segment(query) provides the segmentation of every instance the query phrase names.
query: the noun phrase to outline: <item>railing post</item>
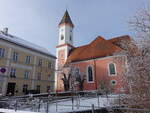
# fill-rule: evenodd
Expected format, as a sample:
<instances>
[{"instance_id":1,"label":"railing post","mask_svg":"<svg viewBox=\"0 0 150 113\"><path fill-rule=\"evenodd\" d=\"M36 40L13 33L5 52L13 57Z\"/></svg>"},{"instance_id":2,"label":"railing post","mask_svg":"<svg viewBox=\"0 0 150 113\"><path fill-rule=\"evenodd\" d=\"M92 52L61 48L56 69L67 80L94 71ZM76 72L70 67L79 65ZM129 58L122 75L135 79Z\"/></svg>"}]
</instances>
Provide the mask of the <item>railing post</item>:
<instances>
[{"instance_id":1,"label":"railing post","mask_svg":"<svg viewBox=\"0 0 150 113\"><path fill-rule=\"evenodd\" d=\"M38 111L39 113L40 111L40 101L42 100L39 99Z\"/></svg>"},{"instance_id":2,"label":"railing post","mask_svg":"<svg viewBox=\"0 0 150 113\"><path fill-rule=\"evenodd\" d=\"M74 108L74 97L72 95L72 111Z\"/></svg>"},{"instance_id":3,"label":"railing post","mask_svg":"<svg viewBox=\"0 0 150 113\"><path fill-rule=\"evenodd\" d=\"M98 105L99 108L100 106L99 95L97 92Z\"/></svg>"},{"instance_id":4,"label":"railing post","mask_svg":"<svg viewBox=\"0 0 150 113\"><path fill-rule=\"evenodd\" d=\"M57 101L57 91L56 94L56 99L55 97L56 105L56 113L58 108Z\"/></svg>"},{"instance_id":5,"label":"railing post","mask_svg":"<svg viewBox=\"0 0 150 113\"><path fill-rule=\"evenodd\" d=\"M92 113L94 113L94 104L92 104Z\"/></svg>"},{"instance_id":6,"label":"railing post","mask_svg":"<svg viewBox=\"0 0 150 113\"><path fill-rule=\"evenodd\" d=\"M80 96L78 94L77 99L77 109L79 109L80 105Z\"/></svg>"},{"instance_id":7,"label":"railing post","mask_svg":"<svg viewBox=\"0 0 150 113\"><path fill-rule=\"evenodd\" d=\"M120 93L119 96L119 107L121 104L120 97Z\"/></svg>"},{"instance_id":8,"label":"railing post","mask_svg":"<svg viewBox=\"0 0 150 113\"><path fill-rule=\"evenodd\" d=\"M49 111L49 102L47 102L46 113L50 112Z\"/></svg>"},{"instance_id":9,"label":"railing post","mask_svg":"<svg viewBox=\"0 0 150 113\"><path fill-rule=\"evenodd\" d=\"M17 99L15 102L15 111L17 111Z\"/></svg>"}]
</instances>

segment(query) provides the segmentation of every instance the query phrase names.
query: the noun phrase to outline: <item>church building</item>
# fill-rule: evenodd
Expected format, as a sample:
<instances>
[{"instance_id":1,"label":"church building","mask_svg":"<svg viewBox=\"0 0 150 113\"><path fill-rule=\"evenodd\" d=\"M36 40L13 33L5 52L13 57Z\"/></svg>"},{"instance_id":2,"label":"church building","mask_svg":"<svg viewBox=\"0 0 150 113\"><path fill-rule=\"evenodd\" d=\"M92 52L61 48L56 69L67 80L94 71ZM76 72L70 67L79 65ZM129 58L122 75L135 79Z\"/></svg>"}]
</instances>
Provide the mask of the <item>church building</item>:
<instances>
[{"instance_id":1,"label":"church building","mask_svg":"<svg viewBox=\"0 0 150 113\"><path fill-rule=\"evenodd\" d=\"M109 39L109 40L105 39L104 37L98 36L91 42L89 44L77 47L74 47L73 39L74 41L73 32L74 26L73 22L72 22L67 10L66 11L60 23L59 24L59 38L58 45L56 48L56 58L57 56L56 65L56 70L60 70L58 69L61 68L66 64L69 64L73 66L77 69L78 73L83 73L79 75L81 76L85 76L85 80L83 84L83 90L85 91L94 90L98 90L105 86L106 88L113 89L113 92L117 93L121 93L125 91L124 87L123 78L126 64L125 57L126 56L116 55L114 54L123 50L123 48L118 44L122 41L127 41L131 38L127 35L122 36ZM56 90L59 92L64 91L64 85L62 79L62 75L58 74L56 74Z\"/></svg>"}]
</instances>

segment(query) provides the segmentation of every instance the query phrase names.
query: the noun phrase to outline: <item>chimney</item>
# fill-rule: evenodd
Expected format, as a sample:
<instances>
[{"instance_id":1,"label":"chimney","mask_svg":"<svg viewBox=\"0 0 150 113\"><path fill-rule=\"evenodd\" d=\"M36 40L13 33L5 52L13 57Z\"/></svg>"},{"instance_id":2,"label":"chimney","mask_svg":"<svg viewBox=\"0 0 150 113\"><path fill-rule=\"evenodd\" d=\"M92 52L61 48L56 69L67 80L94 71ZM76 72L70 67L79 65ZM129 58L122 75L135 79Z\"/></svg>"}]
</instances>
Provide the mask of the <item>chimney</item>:
<instances>
[{"instance_id":1,"label":"chimney","mask_svg":"<svg viewBox=\"0 0 150 113\"><path fill-rule=\"evenodd\" d=\"M8 28L6 27L7 28L3 28L3 33L7 35L8 33Z\"/></svg>"}]
</instances>

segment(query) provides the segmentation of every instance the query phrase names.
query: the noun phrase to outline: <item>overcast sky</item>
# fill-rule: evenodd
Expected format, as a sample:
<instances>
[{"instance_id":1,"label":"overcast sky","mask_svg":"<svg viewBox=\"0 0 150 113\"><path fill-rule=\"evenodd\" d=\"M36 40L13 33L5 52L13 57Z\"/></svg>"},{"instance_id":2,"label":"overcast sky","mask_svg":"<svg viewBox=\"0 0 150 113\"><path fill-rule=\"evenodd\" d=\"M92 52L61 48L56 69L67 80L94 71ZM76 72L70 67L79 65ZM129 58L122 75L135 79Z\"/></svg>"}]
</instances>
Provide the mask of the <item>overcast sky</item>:
<instances>
[{"instance_id":1,"label":"overcast sky","mask_svg":"<svg viewBox=\"0 0 150 113\"><path fill-rule=\"evenodd\" d=\"M150 5L150 0L0 0L0 30L7 26L9 29L9 33L12 34L36 44L46 48L52 53L55 54L55 48L57 44L58 40L58 25L66 9L67 8L70 15L75 26L74 31L74 36L75 46L83 45L89 43L93 40L99 35L107 39L118 36L127 34L130 35L132 34L127 22L130 18L134 16L136 12L144 6Z\"/></svg>"}]
</instances>

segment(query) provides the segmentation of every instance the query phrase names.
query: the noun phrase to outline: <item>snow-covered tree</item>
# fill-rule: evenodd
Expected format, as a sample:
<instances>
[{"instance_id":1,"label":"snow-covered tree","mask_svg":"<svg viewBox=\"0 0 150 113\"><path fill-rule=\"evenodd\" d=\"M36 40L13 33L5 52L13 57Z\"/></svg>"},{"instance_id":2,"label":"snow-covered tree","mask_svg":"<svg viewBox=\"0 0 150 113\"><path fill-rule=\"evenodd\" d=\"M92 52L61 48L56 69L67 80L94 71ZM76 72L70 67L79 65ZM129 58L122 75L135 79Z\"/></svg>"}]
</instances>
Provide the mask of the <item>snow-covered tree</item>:
<instances>
[{"instance_id":1,"label":"snow-covered tree","mask_svg":"<svg viewBox=\"0 0 150 113\"><path fill-rule=\"evenodd\" d=\"M103 78L103 79L99 81L98 90L98 92L102 94L106 94L106 95L113 92L114 91L114 87L111 85L109 81L111 81L106 78Z\"/></svg>"},{"instance_id":2,"label":"snow-covered tree","mask_svg":"<svg viewBox=\"0 0 150 113\"><path fill-rule=\"evenodd\" d=\"M133 40L126 42L121 42L121 46L127 50L120 53L125 55L127 59L126 65L126 69L124 79L128 85L129 86L127 86L130 91L130 95L126 98L125 98L123 102L127 105L131 107L146 108L150 108L150 10L146 9L142 9L137 13L129 23L135 31L136 35L134 39L134 42Z\"/></svg>"}]
</instances>

